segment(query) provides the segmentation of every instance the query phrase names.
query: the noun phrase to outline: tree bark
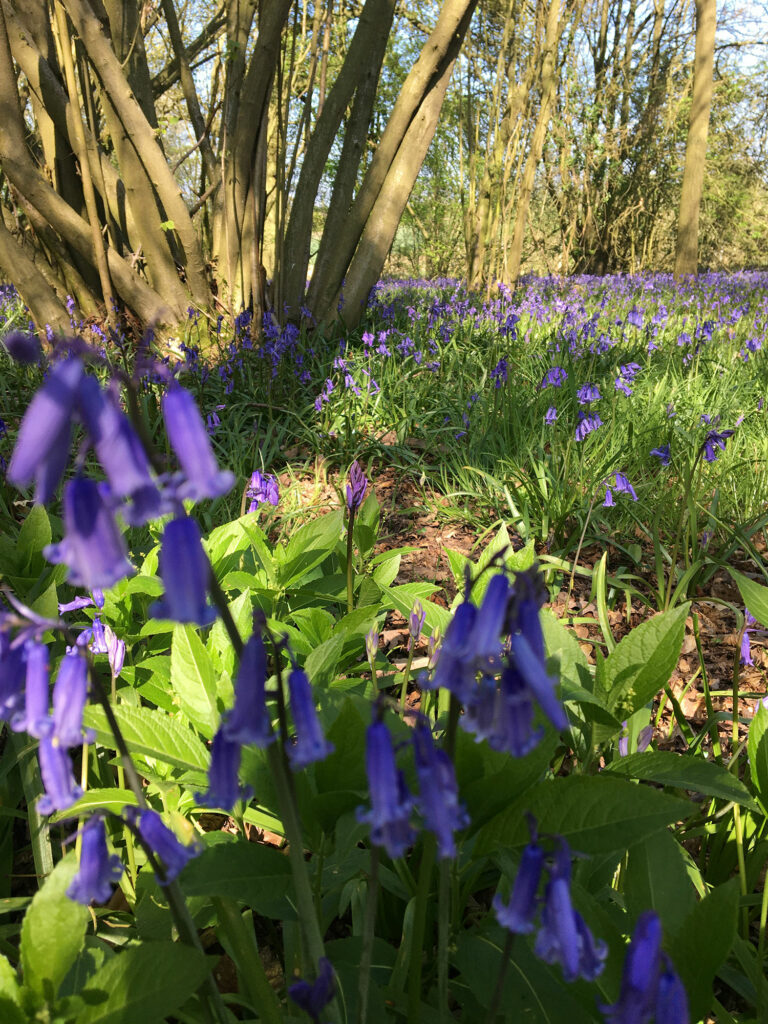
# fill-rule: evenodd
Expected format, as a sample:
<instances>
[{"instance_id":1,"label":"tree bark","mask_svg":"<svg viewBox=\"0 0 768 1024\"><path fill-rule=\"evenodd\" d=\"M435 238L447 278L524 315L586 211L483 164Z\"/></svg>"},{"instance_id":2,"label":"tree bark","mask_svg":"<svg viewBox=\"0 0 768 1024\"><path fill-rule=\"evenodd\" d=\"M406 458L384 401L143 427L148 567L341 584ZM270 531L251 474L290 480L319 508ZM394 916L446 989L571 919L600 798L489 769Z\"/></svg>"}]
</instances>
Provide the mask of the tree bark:
<instances>
[{"instance_id":1,"label":"tree bark","mask_svg":"<svg viewBox=\"0 0 768 1024\"><path fill-rule=\"evenodd\" d=\"M675 267L676 278L696 273L698 265L698 240L699 218L704 178L713 81L714 52L716 23L716 0L696 0L696 36L693 87L678 224Z\"/></svg>"}]
</instances>

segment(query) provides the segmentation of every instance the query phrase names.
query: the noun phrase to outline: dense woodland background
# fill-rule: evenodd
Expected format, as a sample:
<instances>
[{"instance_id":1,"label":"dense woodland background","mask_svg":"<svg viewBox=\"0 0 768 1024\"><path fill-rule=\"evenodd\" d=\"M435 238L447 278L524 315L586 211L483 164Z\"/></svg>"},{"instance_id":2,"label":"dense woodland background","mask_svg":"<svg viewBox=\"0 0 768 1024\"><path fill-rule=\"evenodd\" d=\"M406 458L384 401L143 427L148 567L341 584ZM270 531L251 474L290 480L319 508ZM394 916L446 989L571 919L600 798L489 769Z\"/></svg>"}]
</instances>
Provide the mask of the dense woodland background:
<instances>
[{"instance_id":1,"label":"dense woodland background","mask_svg":"<svg viewBox=\"0 0 768 1024\"><path fill-rule=\"evenodd\" d=\"M768 52L764 6L712 0L453 0L420 3L271 0L0 0L0 276L17 285L38 324L66 330L68 295L86 317L121 307L143 322L174 326L192 309L214 318L272 309L278 319L356 320L380 274L465 277L474 289L515 283L522 272L567 274L763 267L768 239Z\"/></svg>"}]
</instances>

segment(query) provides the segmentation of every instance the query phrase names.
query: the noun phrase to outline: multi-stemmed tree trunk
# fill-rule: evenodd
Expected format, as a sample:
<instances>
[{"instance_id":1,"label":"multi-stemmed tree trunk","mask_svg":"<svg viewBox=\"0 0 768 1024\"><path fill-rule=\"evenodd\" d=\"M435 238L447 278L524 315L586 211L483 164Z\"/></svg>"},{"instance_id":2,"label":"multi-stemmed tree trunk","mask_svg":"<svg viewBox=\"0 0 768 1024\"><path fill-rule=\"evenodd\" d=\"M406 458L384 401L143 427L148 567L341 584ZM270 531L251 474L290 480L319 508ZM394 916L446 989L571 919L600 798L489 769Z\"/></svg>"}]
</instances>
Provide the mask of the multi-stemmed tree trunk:
<instances>
[{"instance_id":1,"label":"multi-stemmed tree trunk","mask_svg":"<svg viewBox=\"0 0 768 1024\"><path fill-rule=\"evenodd\" d=\"M88 315L118 303L146 322L174 328L189 310L238 312L249 305L257 318L268 301L263 282L271 274L277 316L299 317L304 307L322 322L336 317L343 287L346 322L355 322L382 269L402 213L434 133L450 74L478 0L445 0L421 54L406 77L384 131L370 159L368 146L375 96L393 20L395 0L364 0L349 44L344 10L334 14L333 0L295 7L295 0L224 0L194 40L185 43L184 8L174 0L163 0L150 11L136 0L0 0L0 275L17 284L36 321L63 332L68 326L67 295ZM158 104L178 82L195 144L176 164L196 153L196 194L191 196L169 161ZM152 77L148 52L152 19L161 19L172 59ZM319 195L330 195L311 282L307 285ZM214 56L214 45L223 33L209 87L204 89L198 63ZM269 241L274 265L265 267L265 225L269 216L278 236ZM341 155L332 182L326 174L334 145ZM331 31L343 41L344 60L332 53ZM28 109L19 86L18 74L24 74Z\"/></svg>"},{"instance_id":2,"label":"multi-stemmed tree trunk","mask_svg":"<svg viewBox=\"0 0 768 1024\"><path fill-rule=\"evenodd\" d=\"M716 24L716 0L696 0L696 36L693 87L678 224L675 266L676 277L696 273L698 264L698 244L699 218L703 188L713 82L714 53Z\"/></svg>"}]
</instances>

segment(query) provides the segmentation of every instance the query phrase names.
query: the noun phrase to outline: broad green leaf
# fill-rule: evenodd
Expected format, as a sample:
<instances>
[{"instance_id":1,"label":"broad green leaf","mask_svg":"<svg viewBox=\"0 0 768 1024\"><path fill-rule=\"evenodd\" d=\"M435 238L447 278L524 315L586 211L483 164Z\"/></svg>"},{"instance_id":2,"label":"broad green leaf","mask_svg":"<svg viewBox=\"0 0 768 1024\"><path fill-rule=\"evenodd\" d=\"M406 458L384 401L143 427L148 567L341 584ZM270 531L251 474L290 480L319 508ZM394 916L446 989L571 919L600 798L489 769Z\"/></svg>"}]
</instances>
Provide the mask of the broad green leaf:
<instances>
[{"instance_id":1,"label":"broad green leaf","mask_svg":"<svg viewBox=\"0 0 768 1024\"><path fill-rule=\"evenodd\" d=\"M684 636L685 622L690 607L688 603L657 615L636 627L622 640L604 662L605 696L608 709L621 721L648 702L667 684L679 658Z\"/></svg>"},{"instance_id":2,"label":"broad green leaf","mask_svg":"<svg viewBox=\"0 0 768 1024\"><path fill-rule=\"evenodd\" d=\"M671 751L648 751L619 758L613 761L606 770L616 774L701 793L708 796L735 802L757 811L757 806L748 790L740 780L722 765L707 761L700 757L675 753Z\"/></svg>"},{"instance_id":3,"label":"broad green leaf","mask_svg":"<svg viewBox=\"0 0 768 1024\"><path fill-rule=\"evenodd\" d=\"M375 566L371 574L373 581L381 587L386 588L392 585L397 577L399 571L401 560L400 554L393 557Z\"/></svg>"},{"instance_id":4,"label":"broad green leaf","mask_svg":"<svg viewBox=\"0 0 768 1024\"><path fill-rule=\"evenodd\" d=\"M334 752L315 766L315 779L319 793L337 790L367 790L367 779L365 771L365 745L366 723L352 700L346 699L342 705L340 712L327 732L327 737L335 746Z\"/></svg>"},{"instance_id":5,"label":"broad green leaf","mask_svg":"<svg viewBox=\"0 0 768 1024\"><path fill-rule=\"evenodd\" d=\"M202 952L180 943L164 942L145 942L140 945L123 951L111 959L92 976L80 993L85 1004L78 1014L78 1024L158 1024L190 997L210 972L211 964Z\"/></svg>"},{"instance_id":6,"label":"broad green leaf","mask_svg":"<svg viewBox=\"0 0 768 1024\"><path fill-rule=\"evenodd\" d=\"M327 558L334 550L340 537L343 523L342 510L336 510L302 526L290 539L285 547L285 562L279 566L278 575L281 585L286 588L296 587L305 576Z\"/></svg>"},{"instance_id":7,"label":"broad green leaf","mask_svg":"<svg viewBox=\"0 0 768 1024\"><path fill-rule=\"evenodd\" d=\"M339 634L334 634L310 652L306 659L304 667L308 677L313 685L324 687L329 686L332 680L339 661L344 643L344 637Z\"/></svg>"},{"instance_id":8,"label":"broad green leaf","mask_svg":"<svg viewBox=\"0 0 768 1024\"><path fill-rule=\"evenodd\" d=\"M4 1024L25 1024L27 1017L21 1010L21 991L16 972L5 956L0 953L0 1018Z\"/></svg>"},{"instance_id":9,"label":"broad green leaf","mask_svg":"<svg viewBox=\"0 0 768 1024\"><path fill-rule=\"evenodd\" d=\"M24 564L28 567L33 556L41 552L45 546L51 543L52 533L49 519L45 507L35 503L22 524L16 541L16 545L19 555L23 560Z\"/></svg>"},{"instance_id":10,"label":"broad green leaf","mask_svg":"<svg viewBox=\"0 0 768 1024\"><path fill-rule=\"evenodd\" d=\"M125 806L138 806L138 799L132 791L125 789L107 787L87 790L81 798L70 808L63 812L59 812L51 817L51 821L65 820L76 816L89 815L94 811L102 809L117 815L121 814Z\"/></svg>"},{"instance_id":11,"label":"broad green leaf","mask_svg":"<svg viewBox=\"0 0 768 1024\"><path fill-rule=\"evenodd\" d=\"M573 633L567 630L551 611L544 609L540 614L540 618L547 656L557 660L560 681L564 684L569 682L574 687L594 691L593 680L588 661Z\"/></svg>"},{"instance_id":12,"label":"broad green leaf","mask_svg":"<svg viewBox=\"0 0 768 1024\"><path fill-rule=\"evenodd\" d=\"M733 878L715 889L694 907L680 927L669 936L667 948L685 986L689 998L690 1020L697 1021L706 1017L712 1005L713 994L712 987L715 973L730 952L736 933L739 893L737 879Z\"/></svg>"},{"instance_id":13,"label":"broad green leaf","mask_svg":"<svg viewBox=\"0 0 768 1024\"><path fill-rule=\"evenodd\" d=\"M270 918L295 920L296 916L292 906L292 883L289 859L277 850L267 846L229 837L223 841L217 837L227 835L219 832L215 841L209 840L203 852L186 866L180 877L181 886L187 896L219 896L233 899L245 904L260 914Z\"/></svg>"},{"instance_id":14,"label":"broad green leaf","mask_svg":"<svg viewBox=\"0 0 768 1024\"><path fill-rule=\"evenodd\" d=\"M394 607L407 619L416 600L420 600L425 612L425 623L424 632L428 634L439 628L443 636L452 617L449 611L430 601L429 597L439 589L436 585L420 582L415 582L388 588L382 592L382 608Z\"/></svg>"},{"instance_id":15,"label":"broad green leaf","mask_svg":"<svg viewBox=\"0 0 768 1024\"><path fill-rule=\"evenodd\" d=\"M623 880L624 898L632 925L643 911L651 909L657 911L666 930L678 928L696 903L696 892L688 873L685 852L669 829L662 829L631 848Z\"/></svg>"},{"instance_id":16,"label":"broad green leaf","mask_svg":"<svg viewBox=\"0 0 768 1024\"><path fill-rule=\"evenodd\" d=\"M72 851L59 862L34 897L25 915L21 931L21 962L25 987L30 989L38 996L48 1001L53 1001L60 985L83 946L86 926L89 919L87 908L66 897L66 891L78 870L76 854Z\"/></svg>"},{"instance_id":17,"label":"broad green leaf","mask_svg":"<svg viewBox=\"0 0 768 1024\"><path fill-rule=\"evenodd\" d=\"M182 769L207 770L210 758L207 748L189 728L162 711L145 707L133 707L123 703L112 709L128 746L129 750ZM99 743L108 748L114 748L114 739L101 706L91 705L84 710L84 723L86 727L94 729Z\"/></svg>"},{"instance_id":18,"label":"broad green leaf","mask_svg":"<svg viewBox=\"0 0 768 1024\"><path fill-rule=\"evenodd\" d=\"M768 587L761 585L730 566L726 566L737 585L743 602L755 619L763 626L768 626Z\"/></svg>"},{"instance_id":19,"label":"broad green leaf","mask_svg":"<svg viewBox=\"0 0 768 1024\"><path fill-rule=\"evenodd\" d=\"M219 670L227 672L231 678L234 674L236 657L231 641L221 618L217 618L210 630L206 645ZM228 607L231 615L241 639L245 641L249 638L252 632L252 610L250 593L244 592L228 603Z\"/></svg>"},{"instance_id":20,"label":"broad green leaf","mask_svg":"<svg viewBox=\"0 0 768 1024\"><path fill-rule=\"evenodd\" d=\"M31 609L38 614L48 619L56 620L58 616L58 600L56 583L54 581L47 587L45 591L30 604Z\"/></svg>"},{"instance_id":21,"label":"broad green leaf","mask_svg":"<svg viewBox=\"0 0 768 1024\"><path fill-rule=\"evenodd\" d=\"M210 657L204 646L196 628L189 624L178 624L174 627L171 654L171 680L175 701L188 717L208 736L212 736L218 724L216 673Z\"/></svg>"},{"instance_id":22,"label":"broad green leaf","mask_svg":"<svg viewBox=\"0 0 768 1024\"><path fill-rule=\"evenodd\" d=\"M490 853L504 846L523 846L528 840L528 829L524 812L529 811L535 815L541 832L563 835L575 851L594 854L627 849L654 831L691 815L695 810L693 803L648 787L604 774L599 776L570 776L543 780L486 824L478 836L475 854Z\"/></svg>"},{"instance_id":23,"label":"broad green leaf","mask_svg":"<svg viewBox=\"0 0 768 1024\"><path fill-rule=\"evenodd\" d=\"M205 541L205 546L215 570L219 574L222 561L229 556L244 550L252 543L249 534L245 527L249 524L243 521L249 519L251 514L224 524L211 531ZM228 568L234 568L233 564Z\"/></svg>"},{"instance_id":24,"label":"broad green leaf","mask_svg":"<svg viewBox=\"0 0 768 1024\"><path fill-rule=\"evenodd\" d=\"M749 727L747 750L751 776L754 784L765 806L768 802L768 708L761 701Z\"/></svg>"}]
</instances>

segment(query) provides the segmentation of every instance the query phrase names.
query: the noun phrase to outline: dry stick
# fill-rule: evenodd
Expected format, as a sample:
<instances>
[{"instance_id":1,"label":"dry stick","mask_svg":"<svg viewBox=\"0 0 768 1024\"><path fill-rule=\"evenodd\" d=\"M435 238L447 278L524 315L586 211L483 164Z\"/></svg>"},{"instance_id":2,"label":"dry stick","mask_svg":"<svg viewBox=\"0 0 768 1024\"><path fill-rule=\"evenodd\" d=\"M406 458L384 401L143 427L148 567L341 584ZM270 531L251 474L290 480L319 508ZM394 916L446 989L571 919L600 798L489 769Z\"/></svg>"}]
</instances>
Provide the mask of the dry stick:
<instances>
[{"instance_id":1,"label":"dry stick","mask_svg":"<svg viewBox=\"0 0 768 1024\"><path fill-rule=\"evenodd\" d=\"M59 0L55 0L54 4L56 16L57 29L67 85L73 112L74 133L73 146L80 168L83 191L87 215L93 238L94 253L106 312L107 324L114 328L113 305L113 291L107 261L104 239L100 230L95 194L88 157L86 139L81 115L76 112L77 96L77 89L66 14Z\"/></svg>"}]
</instances>

